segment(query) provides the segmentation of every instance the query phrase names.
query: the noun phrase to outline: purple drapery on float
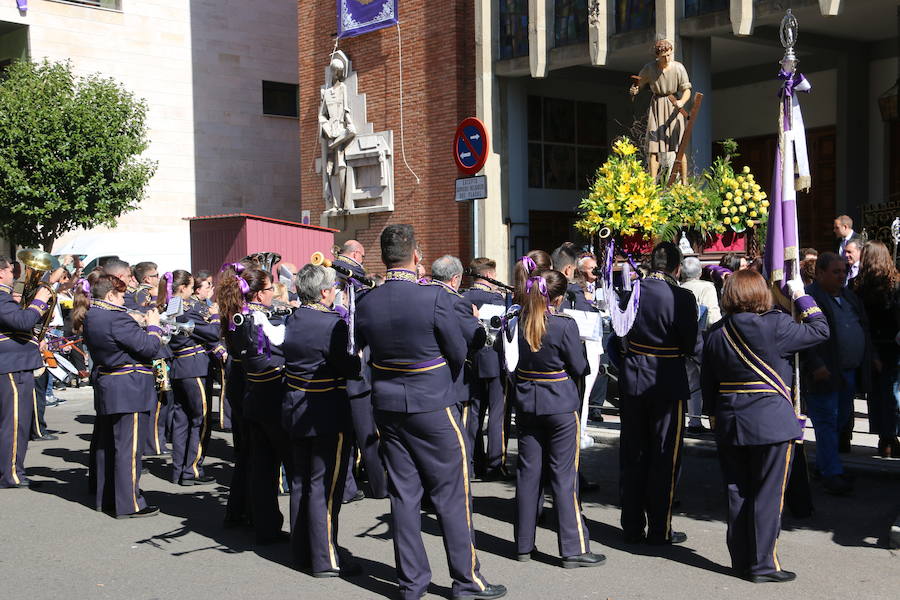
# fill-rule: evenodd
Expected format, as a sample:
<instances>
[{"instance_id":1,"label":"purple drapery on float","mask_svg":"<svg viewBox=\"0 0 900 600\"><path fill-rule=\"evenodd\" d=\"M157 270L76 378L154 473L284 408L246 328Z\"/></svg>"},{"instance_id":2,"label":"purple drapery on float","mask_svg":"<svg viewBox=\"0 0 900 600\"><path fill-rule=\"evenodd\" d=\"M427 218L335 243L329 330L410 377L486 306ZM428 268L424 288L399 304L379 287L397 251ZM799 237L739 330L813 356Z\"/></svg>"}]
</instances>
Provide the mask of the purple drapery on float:
<instances>
[{"instance_id":1,"label":"purple drapery on float","mask_svg":"<svg viewBox=\"0 0 900 600\"><path fill-rule=\"evenodd\" d=\"M337 0L338 38L353 37L397 24L398 20L398 10L397 6L398 0Z\"/></svg>"},{"instance_id":2,"label":"purple drapery on float","mask_svg":"<svg viewBox=\"0 0 900 600\"><path fill-rule=\"evenodd\" d=\"M796 91L808 92L811 86L802 74L781 71L778 76L783 83L779 93L780 98L778 119L779 133L774 169L767 237L764 260L766 273L770 283L783 283L799 274L796 270L799 250L796 191L809 188L811 183L806 146L805 131Z\"/></svg>"}]
</instances>

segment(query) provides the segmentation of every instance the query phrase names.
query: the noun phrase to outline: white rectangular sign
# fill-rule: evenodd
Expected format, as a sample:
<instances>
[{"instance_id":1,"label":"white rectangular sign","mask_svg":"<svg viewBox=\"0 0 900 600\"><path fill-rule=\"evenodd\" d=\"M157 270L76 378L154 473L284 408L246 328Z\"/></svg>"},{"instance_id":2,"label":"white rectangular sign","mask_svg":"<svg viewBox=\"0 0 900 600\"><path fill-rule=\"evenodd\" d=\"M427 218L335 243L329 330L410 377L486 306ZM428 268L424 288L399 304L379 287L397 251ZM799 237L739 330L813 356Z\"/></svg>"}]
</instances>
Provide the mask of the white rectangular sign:
<instances>
[{"instance_id":1,"label":"white rectangular sign","mask_svg":"<svg viewBox=\"0 0 900 600\"><path fill-rule=\"evenodd\" d=\"M487 181L485 175L470 177L456 179L455 198L456 202L462 202L479 199L483 199L487 197Z\"/></svg>"}]
</instances>

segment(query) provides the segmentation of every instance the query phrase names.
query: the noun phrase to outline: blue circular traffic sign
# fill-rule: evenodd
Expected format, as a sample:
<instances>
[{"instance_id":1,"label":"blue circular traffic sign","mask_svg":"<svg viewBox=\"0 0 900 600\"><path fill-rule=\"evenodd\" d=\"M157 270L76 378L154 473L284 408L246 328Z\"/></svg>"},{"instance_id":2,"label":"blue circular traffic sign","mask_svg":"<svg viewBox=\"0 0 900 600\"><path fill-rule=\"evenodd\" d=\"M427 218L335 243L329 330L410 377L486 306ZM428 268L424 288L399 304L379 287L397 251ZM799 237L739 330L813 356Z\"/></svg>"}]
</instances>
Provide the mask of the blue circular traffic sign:
<instances>
[{"instance_id":1,"label":"blue circular traffic sign","mask_svg":"<svg viewBox=\"0 0 900 600\"><path fill-rule=\"evenodd\" d=\"M468 175L474 175L484 167L489 151L489 141L485 125L478 118L470 117L462 121L456 130L454 141L454 158L459 170Z\"/></svg>"}]
</instances>

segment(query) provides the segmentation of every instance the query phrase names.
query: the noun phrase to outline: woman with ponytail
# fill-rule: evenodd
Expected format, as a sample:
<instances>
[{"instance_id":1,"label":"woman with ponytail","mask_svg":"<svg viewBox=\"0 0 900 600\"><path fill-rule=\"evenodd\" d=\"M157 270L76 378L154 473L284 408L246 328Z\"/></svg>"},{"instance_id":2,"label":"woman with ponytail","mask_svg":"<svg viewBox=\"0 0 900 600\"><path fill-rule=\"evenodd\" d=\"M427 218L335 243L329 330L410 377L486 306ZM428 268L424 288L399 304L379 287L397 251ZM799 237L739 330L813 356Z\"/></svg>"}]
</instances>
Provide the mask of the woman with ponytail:
<instances>
[{"instance_id":1,"label":"woman with ponytail","mask_svg":"<svg viewBox=\"0 0 900 600\"><path fill-rule=\"evenodd\" d=\"M515 536L519 561L529 561L535 544L535 532L542 487L541 478L546 464L558 517L558 542L564 568L599 566L605 562L605 556L590 552L589 537L580 509L578 486L579 452L581 434L578 410L582 404L574 381L588 373L589 369L575 320L556 312L565 295L568 283L564 275L553 269L529 276L523 283L523 303L518 332L519 359L514 375L515 397L519 446L517 473Z\"/></svg>"},{"instance_id":2,"label":"woman with ponytail","mask_svg":"<svg viewBox=\"0 0 900 600\"><path fill-rule=\"evenodd\" d=\"M209 421L209 388L208 383L209 361L208 350L219 342L219 323L212 317L206 304L191 298L193 291L193 278L188 271L177 270L165 274L160 280L157 302L161 311L175 307L169 305L180 301L181 311L176 318L178 322L194 324L191 334L180 333L172 336L169 345L172 355L170 374L174 395L174 407L172 434L172 482L182 485L192 485L214 483L214 477L205 475L202 464L210 434ZM223 346L219 354L224 357L225 353Z\"/></svg>"},{"instance_id":3,"label":"woman with ponytail","mask_svg":"<svg viewBox=\"0 0 900 600\"><path fill-rule=\"evenodd\" d=\"M549 254L542 250L532 250L522 257L516 263L514 269L514 286L515 290L513 300L514 304L523 305L526 297L525 286L527 279L536 273L552 268L551 258Z\"/></svg>"},{"instance_id":4,"label":"woman with ponytail","mask_svg":"<svg viewBox=\"0 0 900 600\"><path fill-rule=\"evenodd\" d=\"M87 279L77 281L73 312L74 329L81 331L93 361L93 385L97 415L91 443L93 452L91 463L94 473L95 509L113 512L117 518L143 517L158 514L158 507L147 505L139 488L141 461L139 421L143 413L149 414L155 403L155 380L151 364L160 349L161 337L158 312L152 309L146 313L146 332L128 313L124 305L126 286L118 277L93 272Z\"/></svg>"},{"instance_id":5,"label":"woman with ponytail","mask_svg":"<svg viewBox=\"0 0 900 600\"><path fill-rule=\"evenodd\" d=\"M245 376L246 386L242 409L245 432L249 441L249 506L258 544L286 541L282 528L284 520L278 505L278 489L281 465L284 464L289 477L292 473L290 457L289 438L281 424L281 408L284 359L280 346L284 340L283 317L271 315L274 287L271 275L263 270L252 268L243 270L239 276L223 278L219 290L219 307L222 326L226 338L240 355Z\"/></svg>"}]
</instances>

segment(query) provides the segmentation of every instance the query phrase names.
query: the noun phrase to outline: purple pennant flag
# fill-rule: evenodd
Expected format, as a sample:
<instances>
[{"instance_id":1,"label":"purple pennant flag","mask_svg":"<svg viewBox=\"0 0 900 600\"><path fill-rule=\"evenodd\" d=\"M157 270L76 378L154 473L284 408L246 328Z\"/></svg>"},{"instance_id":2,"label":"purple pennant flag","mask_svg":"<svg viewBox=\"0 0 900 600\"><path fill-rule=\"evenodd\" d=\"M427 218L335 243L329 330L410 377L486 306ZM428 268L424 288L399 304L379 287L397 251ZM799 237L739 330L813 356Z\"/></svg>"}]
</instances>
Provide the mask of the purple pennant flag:
<instances>
[{"instance_id":1,"label":"purple pennant flag","mask_svg":"<svg viewBox=\"0 0 900 600\"><path fill-rule=\"evenodd\" d=\"M356 36L383 28L395 25L398 21L398 13L397 0L337 0L338 37L343 38Z\"/></svg>"}]
</instances>

